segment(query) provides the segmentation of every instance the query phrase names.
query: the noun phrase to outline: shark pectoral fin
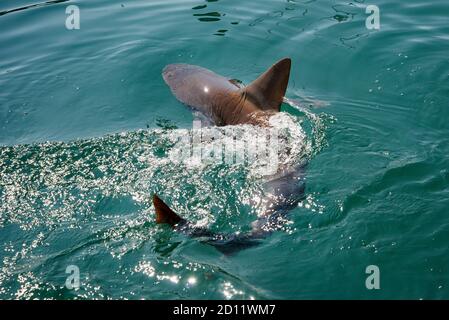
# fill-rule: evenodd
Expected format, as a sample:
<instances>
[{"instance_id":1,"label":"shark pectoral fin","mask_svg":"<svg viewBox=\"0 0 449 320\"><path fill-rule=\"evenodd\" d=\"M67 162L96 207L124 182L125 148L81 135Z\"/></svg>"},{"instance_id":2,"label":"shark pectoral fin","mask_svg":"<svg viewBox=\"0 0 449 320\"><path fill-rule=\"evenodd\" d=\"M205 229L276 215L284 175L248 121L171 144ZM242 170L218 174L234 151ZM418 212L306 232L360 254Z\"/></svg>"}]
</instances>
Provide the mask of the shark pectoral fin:
<instances>
[{"instance_id":1,"label":"shark pectoral fin","mask_svg":"<svg viewBox=\"0 0 449 320\"><path fill-rule=\"evenodd\" d=\"M257 106L262 110L267 111L272 110L279 111L287 88L290 74L291 64L291 58L285 58L275 64L244 89L247 95L250 99L255 101Z\"/></svg>"},{"instance_id":2,"label":"shark pectoral fin","mask_svg":"<svg viewBox=\"0 0 449 320\"><path fill-rule=\"evenodd\" d=\"M161 224L168 224L172 226L173 227L181 222L185 221L174 212L155 194L153 196L153 203L155 208L156 214L156 223Z\"/></svg>"}]
</instances>

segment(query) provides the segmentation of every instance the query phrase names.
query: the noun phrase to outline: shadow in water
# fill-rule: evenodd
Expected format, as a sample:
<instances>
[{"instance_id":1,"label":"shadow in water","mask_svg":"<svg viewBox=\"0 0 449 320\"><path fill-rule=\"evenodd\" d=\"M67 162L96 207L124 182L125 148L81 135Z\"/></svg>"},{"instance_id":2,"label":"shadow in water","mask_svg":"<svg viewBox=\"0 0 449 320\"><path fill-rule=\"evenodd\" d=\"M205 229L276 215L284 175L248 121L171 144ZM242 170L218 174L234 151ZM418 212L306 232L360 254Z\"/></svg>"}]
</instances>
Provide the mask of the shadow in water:
<instances>
[{"instance_id":1,"label":"shadow in water","mask_svg":"<svg viewBox=\"0 0 449 320\"><path fill-rule=\"evenodd\" d=\"M204 22L211 22L218 21L222 20L220 18L222 15L218 12L210 12L206 13L201 13L195 14L192 16L199 17L198 20Z\"/></svg>"},{"instance_id":2,"label":"shadow in water","mask_svg":"<svg viewBox=\"0 0 449 320\"><path fill-rule=\"evenodd\" d=\"M41 7L54 4L66 2L71 1L69 0L51 0L53 1L48 1L40 3L32 4L25 6L12 9L6 10L0 12L0 16L15 12L22 11L28 9L39 7Z\"/></svg>"},{"instance_id":3,"label":"shadow in water","mask_svg":"<svg viewBox=\"0 0 449 320\"><path fill-rule=\"evenodd\" d=\"M195 13L193 15L195 18L196 16L198 20L202 22L213 22L220 21L222 16L225 16L221 14L222 13L215 11L211 11L213 12ZM207 4L202 4L204 5L198 5L192 8L192 10L198 10L207 9ZM209 3L212 2L218 2L218 0L207 0L205 1Z\"/></svg>"},{"instance_id":4,"label":"shadow in water","mask_svg":"<svg viewBox=\"0 0 449 320\"><path fill-rule=\"evenodd\" d=\"M193 14L193 16L197 18L200 22L217 22L221 20L226 14L223 13L223 14L217 11L210 11L206 10L206 12L198 12ZM223 28L214 32L213 35L218 36L225 36L226 34L229 30L227 29L223 29ZM203 5L197 5L191 9L196 11L199 10L207 9L209 5L205 4ZM207 0L205 1L209 3L214 2L218 2L218 0ZM232 21L231 24L236 25L240 22L237 21Z\"/></svg>"}]
</instances>

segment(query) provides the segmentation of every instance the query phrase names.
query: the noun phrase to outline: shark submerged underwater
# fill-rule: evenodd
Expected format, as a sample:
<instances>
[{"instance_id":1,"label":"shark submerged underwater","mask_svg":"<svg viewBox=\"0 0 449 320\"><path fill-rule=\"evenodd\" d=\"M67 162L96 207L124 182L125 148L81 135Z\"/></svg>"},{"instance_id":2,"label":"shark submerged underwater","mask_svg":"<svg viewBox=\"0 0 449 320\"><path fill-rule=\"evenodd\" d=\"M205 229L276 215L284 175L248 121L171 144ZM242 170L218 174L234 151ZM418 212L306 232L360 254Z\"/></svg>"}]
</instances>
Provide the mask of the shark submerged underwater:
<instances>
[{"instance_id":1,"label":"shark submerged underwater","mask_svg":"<svg viewBox=\"0 0 449 320\"><path fill-rule=\"evenodd\" d=\"M245 87L240 86L236 81L216 74L211 71L201 67L185 64L172 64L165 67L162 74L163 78L177 99L183 103L198 111L205 116L216 126L222 126L248 124L259 127L271 127L270 118L279 113L288 84L291 66L291 59L285 58L276 63L249 85ZM196 226L178 215L157 195L153 194L153 202L156 213L156 223L161 224L168 224L176 231L181 232L214 246L223 253L228 254L259 244L263 238L279 228L280 220L303 199L305 186L304 177L305 164L297 164L293 166L280 166L275 173L264 178L263 190L264 198L262 202L258 204L258 211L262 213L251 225L251 231L243 234L234 234L214 233L205 228Z\"/></svg>"}]
</instances>

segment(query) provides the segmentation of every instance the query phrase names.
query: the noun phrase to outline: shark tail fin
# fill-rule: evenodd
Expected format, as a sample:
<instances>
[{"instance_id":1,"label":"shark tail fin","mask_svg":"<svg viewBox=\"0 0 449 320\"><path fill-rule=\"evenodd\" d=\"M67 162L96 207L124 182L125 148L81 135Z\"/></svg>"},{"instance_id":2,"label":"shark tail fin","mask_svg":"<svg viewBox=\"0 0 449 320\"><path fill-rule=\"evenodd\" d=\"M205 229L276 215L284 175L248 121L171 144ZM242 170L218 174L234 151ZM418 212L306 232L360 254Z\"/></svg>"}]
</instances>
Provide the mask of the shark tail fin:
<instances>
[{"instance_id":1,"label":"shark tail fin","mask_svg":"<svg viewBox=\"0 0 449 320\"><path fill-rule=\"evenodd\" d=\"M184 219L180 217L174 212L155 194L153 196L153 202L156 213L156 222L159 224L170 224L174 230L181 232L193 238L202 238L201 242L211 245L221 252L226 255L231 255L245 249L259 245L264 237L271 233L272 231L261 228L257 228L248 233L242 234L233 234L215 233L207 229L193 225ZM264 223L264 220L259 223Z\"/></svg>"},{"instance_id":2,"label":"shark tail fin","mask_svg":"<svg viewBox=\"0 0 449 320\"><path fill-rule=\"evenodd\" d=\"M155 208L156 214L156 223L161 224L168 224L172 226L173 227L181 222L185 220L180 217L173 211L155 194L153 196L153 203Z\"/></svg>"},{"instance_id":3,"label":"shark tail fin","mask_svg":"<svg viewBox=\"0 0 449 320\"><path fill-rule=\"evenodd\" d=\"M280 111L280 107L287 88L290 74L291 64L291 58L284 58L276 63L248 86L244 89L249 99L253 100L260 109L266 111L272 110L276 111Z\"/></svg>"}]
</instances>

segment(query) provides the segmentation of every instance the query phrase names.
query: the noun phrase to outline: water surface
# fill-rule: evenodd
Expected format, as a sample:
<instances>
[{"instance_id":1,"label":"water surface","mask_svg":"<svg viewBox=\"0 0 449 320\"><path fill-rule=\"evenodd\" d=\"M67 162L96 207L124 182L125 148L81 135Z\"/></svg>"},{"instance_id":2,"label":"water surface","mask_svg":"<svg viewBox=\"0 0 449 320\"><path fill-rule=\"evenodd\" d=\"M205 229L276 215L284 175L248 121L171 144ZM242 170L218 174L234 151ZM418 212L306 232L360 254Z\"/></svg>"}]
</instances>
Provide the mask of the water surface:
<instances>
[{"instance_id":1,"label":"water surface","mask_svg":"<svg viewBox=\"0 0 449 320\"><path fill-rule=\"evenodd\" d=\"M447 1L326 1L322 0L198 1L40 1L4 0L0 3L0 267L0 298L63 299L106 298L153 299L299 299L303 298L420 299L449 299L448 241L449 237L449 109L449 33ZM220 165L186 169L169 161L175 139L192 128L193 112L175 100L159 75L166 64L178 62L197 64L248 84L279 58L289 56L294 62L283 111L288 112L304 134L310 149L300 155L308 159L306 198L293 210L285 227L255 247L227 257L213 248L155 224L151 196L156 191L184 217L203 222L215 230L244 231L253 216L245 202L257 191L258 182L248 178L245 166ZM65 29L65 8L72 3L81 9L81 30ZM381 30L367 30L365 8L369 4L380 6ZM381 290L366 290L366 266L377 265L381 273ZM79 266L82 282L78 291L65 288L67 265Z\"/></svg>"}]
</instances>

